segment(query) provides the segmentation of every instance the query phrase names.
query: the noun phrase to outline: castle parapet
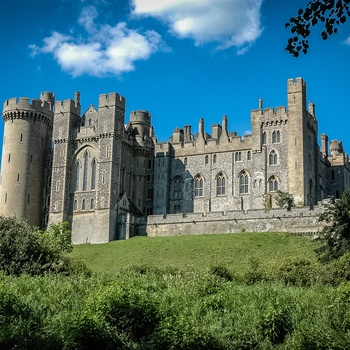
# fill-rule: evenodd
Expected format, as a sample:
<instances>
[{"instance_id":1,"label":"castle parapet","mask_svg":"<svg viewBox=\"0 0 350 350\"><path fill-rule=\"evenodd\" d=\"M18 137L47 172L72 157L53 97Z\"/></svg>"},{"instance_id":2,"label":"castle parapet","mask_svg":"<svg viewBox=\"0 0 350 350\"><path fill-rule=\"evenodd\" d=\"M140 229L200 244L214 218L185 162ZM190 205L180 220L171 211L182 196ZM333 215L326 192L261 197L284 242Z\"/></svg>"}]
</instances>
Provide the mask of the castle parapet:
<instances>
[{"instance_id":1,"label":"castle parapet","mask_svg":"<svg viewBox=\"0 0 350 350\"><path fill-rule=\"evenodd\" d=\"M114 92L107 94L103 94L99 95L99 101L98 108L100 108L116 106L122 109L123 110L125 110L126 101L124 97L115 92Z\"/></svg>"},{"instance_id":2,"label":"castle parapet","mask_svg":"<svg viewBox=\"0 0 350 350\"><path fill-rule=\"evenodd\" d=\"M80 104L70 99L66 99L68 100L61 101L57 101L55 104L55 113L72 113L78 115L80 115L80 111L81 109Z\"/></svg>"},{"instance_id":3,"label":"castle parapet","mask_svg":"<svg viewBox=\"0 0 350 350\"><path fill-rule=\"evenodd\" d=\"M4 113L15 110L21 110L32 111L41 112L47 114L51 113L52 112L52 108L51 104L47 101L43 101L39 99L32 99L32 100L31 104L29 98L22 97L20 98L11 98L5 101L3 105L3 111Z\"/></svg>"}]
</instances>

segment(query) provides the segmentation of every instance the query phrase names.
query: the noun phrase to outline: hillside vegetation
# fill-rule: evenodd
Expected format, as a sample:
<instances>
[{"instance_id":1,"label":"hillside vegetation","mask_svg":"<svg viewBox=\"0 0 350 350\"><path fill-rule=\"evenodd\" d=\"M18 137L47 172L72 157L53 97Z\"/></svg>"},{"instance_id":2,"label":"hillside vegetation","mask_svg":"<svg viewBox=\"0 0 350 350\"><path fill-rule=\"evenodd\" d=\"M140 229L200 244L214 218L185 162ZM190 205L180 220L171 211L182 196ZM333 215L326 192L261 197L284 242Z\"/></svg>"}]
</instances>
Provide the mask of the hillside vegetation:
<instances>
[{"instance_id":1,"label":"hillside vegetation","mask_svg":"<svg viewBox=\"0 0 350 350\"><path fill-rule=\"evenodd\" d=\"M124 241L116 241L99 245L75 245L72 256L83 258L92 271L100 273L116 273L130 266L145 266L161 268L171 268L177 270L203 272L213 266L222 265L238 274L245 273L253 266L259 265L266 268L272 268L284 261L306 259L316 263L316 256L314 251L320 244L309 238L294 236L282 233L240 233L236 234L194 235L190 236L162 237L155 238L143 237L137 237Z\"/></svg>"}]
</instances>

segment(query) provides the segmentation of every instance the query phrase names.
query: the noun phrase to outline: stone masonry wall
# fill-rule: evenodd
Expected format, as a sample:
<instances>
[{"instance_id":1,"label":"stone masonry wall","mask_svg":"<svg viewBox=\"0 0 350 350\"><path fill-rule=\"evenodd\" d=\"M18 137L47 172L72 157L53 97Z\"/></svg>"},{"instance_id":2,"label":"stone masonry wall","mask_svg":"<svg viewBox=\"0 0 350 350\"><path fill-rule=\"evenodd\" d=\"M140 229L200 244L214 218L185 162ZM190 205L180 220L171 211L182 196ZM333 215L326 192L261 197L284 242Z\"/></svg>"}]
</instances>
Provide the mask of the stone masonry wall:
<instances>
[{"instance_id":1,"label":"stone masonry wall","mask_svg":"<svg viewBox=\"0 0 350 350\"><path fill-rule=\"evenodd\" d=\"M158 215L148 216L146 229L147 235L151 237L184 235L191 234L235 233L244 232L266 232L317 233L325 226L317 220L324 207L317 204L311 211L309 207L293 208L289 211L285 209L272 209L268 212L261 210L236 211L197 213Z\"/></svg>"}]
</instances>

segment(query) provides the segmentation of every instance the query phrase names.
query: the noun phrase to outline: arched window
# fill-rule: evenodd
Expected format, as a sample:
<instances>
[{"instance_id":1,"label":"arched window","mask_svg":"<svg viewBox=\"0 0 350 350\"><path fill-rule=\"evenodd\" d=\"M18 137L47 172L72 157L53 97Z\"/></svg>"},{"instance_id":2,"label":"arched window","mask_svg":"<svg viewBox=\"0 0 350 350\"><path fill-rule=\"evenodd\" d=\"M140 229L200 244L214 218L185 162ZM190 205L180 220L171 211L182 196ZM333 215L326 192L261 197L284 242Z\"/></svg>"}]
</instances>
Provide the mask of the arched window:
<instances>
[{"instance_id":1,"label":"arched window","mask_svg":"<svg viewBox=\"0 0 350 350\"><path fill-rule=\"evenodd\" d=\"M274 151L276 150L272 150L269 155L269 165L277 165L278 161L278 156L276 152Z\"/></svg>"},{"instance_id":2,"label":"arched window","mask_svg":"<svg viewBox=\"0 0 350 350\"><path fill-rule=\"evenodd\" d=\"M241 161L241 152L236 152L235 155L235 161Z\"/></svg>"},{"instance_id":3,"label":"arched window","mask_svg":"<svg viewBox=\"0 0 350 350\"><path fill-rule=\"evenodd\" d=\"M89 154L87 150L84 155L84 162L83 179L83 191L86 191L87 189L88 176L89 158Z\"/></svg>"},{"instance_id":4,"label":"arched window","mask_svg":"<svg viewBox=\"0 0 350 350\"><path fill-rule=\"evenodd\" d=\"M73 205L73 210L77 210L77 200L74 200Z\"/></svg>"},{"instance_id":5,"label":"arched window","mask_svg":"<svg viewBox=\"0 0 350 350\"><path fill-rule=\"evenodd\" d=\"M246 171L242 171L240 174L239 179L239 183L240 187L239 190L240 194L245 194L249 193L249 177L247 172Z\"/></svg>"},{"instance_id":6,"label":"arched window","mask_svg":"<svg viewBox=\"0 0 350 350\"><path fill-rule=\"evenodd\" d=\"M195 197L202 197L203 195L203 187L204 183L203 178L201 175L197 175L195 178Z\"/></svg>"},{"instance_id":7,"label":"arched window","mask_svg":"<svg viewBox=\"0 0 350 350\"><path fill-rule=\"evenodd\" d=\"M181 177L176 177L174 180L173 186L174 192L174 199L181 199L182 197L182 181Z\"/></svg>"},{"instance_id":8,"label":"arched window","mask_svg":"<svg viewBox=\"0 0 350 350\"><path fill-rule=\"evenodd\" d=\"M217 157L215 154L213 157L213 162L215 165L217 161Z\"/></svg>"},{"instance_id":9,"label":"arched window","mask_svg":"<svg viewBox=\"0 0 350 350\"><path fill-rule=\"evenodd\" d=\"M226 179L225 175L221 172L217 175L216 181L217 187L217 196L221 196L225 195L225 187Z\"/></svg>"},{"instance_id":10,"label":"arched window","mask_svg":"<svg viewBox=\"0 0 350 350\"><path fill-rule=\"evenodd\" d=\"M248 151L247 154L247 160L250 161L251 159L251 151Z\"/></svg>"},{"instance_id":11,"label":"arched window","mask_svg":"<svg viewBox=\"0 0 350 350\"><path fill-rule=\"evenodd\" d=\"M206 155L205 158L205 165L209 164L208 163L208 158L209 160L208 155Z\"/></svg>"},{"instance_id":12,"label":"arched window","mask_svg":"<svg viewBox=\"0 0 350 350\"><path fill-rule=\"evenodd\" d=\"M270 192L274 192L279 190L279 182L277 177L273 176L271 176L269 180L269 190Z\"/></svg>"},{"instance_id":13,"label":"arched window","mask_svg":"<svg viewBox=\"0 0 350 350\"><path fill-rule=\"evenodd\" d=\"M80 181L81 168L81 164L79 160L78 160L76 164L76 191L79 191Z\"/></svg>"},{"instance_id":14,"label":"arched window","mask_svg":"<svg viewBox=\"0 0 350 350\"><path fill-rule=\"evenodd\" d=\"M82 210L85 210L86 206L86 201L87 200L83 199L82 204Z\"/></svg>"},{"instance_id":15,"label":"arched window","mask_svg":"<svg viewBox=\"0 0 350 350\"><path fill-rule=\"evenodd\" d=\"M92 198L90 202L90 209L94 209L94 198Z\"/></svg>"},{"instance_id":16,"label":"arched window","mask_svg":"<svg viewBox=\"0 0 350 350\"><path fill-rule=\"evenodd\" d=\"M278 129L276 132L276 142L279 143L280 141L280 132Z\"/></svg>"},{"instance_id":17,"label":"arched window","mask_svg":"<svg viewBox=\"0 0 350 350\"><path fill-rule=\"evenodd\" d=\"M264 131L262 134L262 143L263 145L266 144L266 134Z\"/></svg>"},{"instance_id":18,"label":"arched window","mask_svg":"<svg viewBox=\"0 0 350 350\"><path fill-rule=\"evenodd\" d=\"M187 157L185 157L184 160L184 166L187 166Z\"/></svg>"},{"instance_id":19,"label":"arched window","mask_svg":"<svg viewBox=\"0 0 350 350\"><path fill-rule=\"evenodd\" d=\"M279 141L280 136L278 135L280 135L279 131L273 131L272 136L272 143L278 143Z\"/></svg>"},{"instance_id":20,"label":"arched window","mask_svg":"<svg viewBox=\"0 0 350 350\"><path fill-rule=\"evenodd\" d=\"M92 167L91 178L91 190L95 190L96 184L96 161L97 160L93 159L91 169Z\"/></svg>"}]
</instances>

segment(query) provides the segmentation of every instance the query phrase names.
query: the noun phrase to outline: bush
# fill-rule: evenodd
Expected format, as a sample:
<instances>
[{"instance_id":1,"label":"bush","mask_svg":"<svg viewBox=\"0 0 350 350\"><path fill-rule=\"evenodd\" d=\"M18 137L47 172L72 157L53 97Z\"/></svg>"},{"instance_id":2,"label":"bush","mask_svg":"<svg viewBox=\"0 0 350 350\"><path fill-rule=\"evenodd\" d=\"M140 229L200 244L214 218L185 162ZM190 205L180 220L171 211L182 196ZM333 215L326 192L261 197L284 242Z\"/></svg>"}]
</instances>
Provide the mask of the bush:
<instances>
[{"instance_id":1,"label":"bush","mask_svg":"<svg viewBox=\"0 0 350 350\"><path fill-rule=\"evenodd\" d=\"M67 224L65 223L50 226L46 232L42 232L38 228L28 225L24 220L14 217L0 217L0 267L6 274L17 275L23 274L36 275L41 275L49 272L69 274L73 272L77 267L79 271L84 270L82 265L65 256L64 253L71 251L72 247L70 240L70 232L67 228Z\"/></svg>"},{"instance_id":2,"label":"bush","mask_svg":"<svg viewBox=\"0 0 350 350\"><path fill-rule=\"evenodd\" d=\"M7 291L5 289L4 285L0 285L0 348L4 350L9 349L30 349L37 348L35 345L38 339L38 331L39 323L33 310L29 306Z\"/></svg>"}]
</instances>

